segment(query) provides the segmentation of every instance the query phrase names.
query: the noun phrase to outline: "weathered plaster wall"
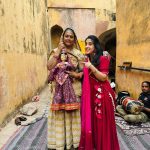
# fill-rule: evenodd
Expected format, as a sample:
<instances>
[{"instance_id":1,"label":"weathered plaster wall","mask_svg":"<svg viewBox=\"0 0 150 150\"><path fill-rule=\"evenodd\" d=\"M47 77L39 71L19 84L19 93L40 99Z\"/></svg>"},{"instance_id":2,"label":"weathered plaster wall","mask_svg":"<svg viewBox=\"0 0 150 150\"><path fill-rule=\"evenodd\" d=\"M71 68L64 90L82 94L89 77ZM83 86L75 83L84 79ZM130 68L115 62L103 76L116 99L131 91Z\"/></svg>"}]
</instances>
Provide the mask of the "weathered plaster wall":
<instances>
[{"instance_id":1,"label":"weathered plaster wall","mask_svg":"<svg viewBox=\"0 0 150 150\"><path fill-rule=\"evenodd\" d=\"M106 9L115 11L116 3L116 1L114 0L106 0L108 1L100 0L93 0L95 1L87 0L82 1L80 0L62 0L60 3L60 0L47 0L47 3L48 7L62 7L77 8L93 8Z\"/></svg>"},{"instance_id":2,"label":"weathered plaster wall","mask_svg":"<svg viewBox=\"0 0 150 150\"><path fill-rule=\"evenodd\" d=\"M117 62L117 66L124 64L123 63L123 62L130 61L132 62L132 66L141 68L150 69L150 16L150 11L149 7L150 5L150 1L148 0L143 0L142 2L137 0L132 1L128 0L124 1L120 0L117 0L117 6L116 4L117 12L117 22L116 26L117 32L117 54L116 58ZM131 93L133 97L137 98L141 90L140 86L142 81L146 80L150 80L150 73L148 72L140 71L136 70L126 71L121 70L117 67L116 68L116 81L118 86L116 87L120 90L127 90Z\"/></svg>"},{"instance_id":3,"label":"weathered plaster wall","mask_svg":"<svg viewBox=\"0 0 150 150\"><path fill-rule=\"evenodd\" d=\"M108 1L100 0L93 0L95 1L87 0L82 1L80 0L62 0L61 2L58 0L48 0L48 7L51 8L84 8L83 10L86 9L91 8L95 9L95 27L94 26L91 26L91 28L95 28L95 33L98 36L105 31L115 27L115 19L116 5L116 1L114 0L106 0ZM80 18L78 18L79 21L84 22L85 19L88 20L89 23L84 25L88 25L91 21L91 18L87 16L87 18L84 17L84 20L80 20ZM82 17L82 12L81 15ZM85 28L86 30L86 27Z\"/></svg>"},{"instance_id":4,"label":"weathered plaster wall","mask_svg":"<svg viewBox=\"0 0 150 150\"><path fill-rule=\"evenodd\" d=\"M46 66L47 60L47 32L46 9L46 2L43 0L20 0L22 1L15 0L10 2L9 0L0 0L0 124L21 104L23 103L36 92L36 90L44 86L46 80L47 74L47 70Z\"/></svg>"},{"instance_id":5,"label":"weathered plaster wall","mask_svg":"<svg viewBox=\"0 0 150 150\"><path fill-rule=\"evenodd\" d=\"M70 27L74 29L76 34L79 39L85 39L87 35L91 34L95 34L95 10L93 9L80 9L76 8L72 9L64 8L51 8L48 10L49 24L49 28L50 28L56 24L60 26L64 29L68 27ZM90 19L90 20L88 19L89 17Z\"/></svg>"}]
</instances>

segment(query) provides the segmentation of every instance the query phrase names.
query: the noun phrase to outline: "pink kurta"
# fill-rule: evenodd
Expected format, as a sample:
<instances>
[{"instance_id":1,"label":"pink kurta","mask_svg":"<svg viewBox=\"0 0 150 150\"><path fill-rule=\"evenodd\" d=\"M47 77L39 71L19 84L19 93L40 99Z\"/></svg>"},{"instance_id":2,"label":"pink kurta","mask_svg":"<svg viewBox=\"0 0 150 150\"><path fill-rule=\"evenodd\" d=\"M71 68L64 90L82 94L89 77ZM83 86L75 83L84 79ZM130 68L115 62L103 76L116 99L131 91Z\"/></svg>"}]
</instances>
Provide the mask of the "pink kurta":
<instances>
[{"instance_id":1,"label":"pink kurta","mask_svg":"<svg viewBox=\"0 0 150 150\"><path fill-rule=\"evenodd\" d=\"M110 85L108 81L99 81L92 75L89 76L88 69L84 67L84 76L83 87L82 104L81 108L82 110L81 114L82 120L82 128L80 144L79 149L82 150L82 149L87 150L95 150L93 149L100 150L119 150L119 146L118 141L116 129L114 110L115 110L115 94ZM100 59L100 64L97 69L102 72L106 74L108 74L109 66L110 59L105 56L101 56Z\"/></svg>"}]
</instances>

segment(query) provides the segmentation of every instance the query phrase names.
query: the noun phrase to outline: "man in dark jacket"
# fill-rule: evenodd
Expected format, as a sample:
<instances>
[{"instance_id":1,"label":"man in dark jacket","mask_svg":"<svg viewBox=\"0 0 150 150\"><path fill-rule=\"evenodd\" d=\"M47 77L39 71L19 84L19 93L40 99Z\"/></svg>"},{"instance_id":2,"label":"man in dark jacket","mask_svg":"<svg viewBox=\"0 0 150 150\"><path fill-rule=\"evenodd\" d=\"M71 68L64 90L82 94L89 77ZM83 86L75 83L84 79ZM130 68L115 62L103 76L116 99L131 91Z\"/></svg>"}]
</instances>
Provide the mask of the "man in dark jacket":
<instances>
[{"instance_id":1,"label":"man in dark jacket","mask_svg":"<svg viewBox=\"0 0 150 150\"><path fill-rule=\"evenodd\" d=\"M139 97L138 100L143 103L143 106L138 106L140 107L140 111L142 111L138 114L132 114L126 111L122 105L120 103L116 108L116 109L118 113L115 114L118 115L116 114L120 115L123 118L128 122L136 123L143 122L148 122L146 121L150 120L150 82L148 81L143 81L141 85L141 88L142 92Z\"/></svg>"}]
</instances>

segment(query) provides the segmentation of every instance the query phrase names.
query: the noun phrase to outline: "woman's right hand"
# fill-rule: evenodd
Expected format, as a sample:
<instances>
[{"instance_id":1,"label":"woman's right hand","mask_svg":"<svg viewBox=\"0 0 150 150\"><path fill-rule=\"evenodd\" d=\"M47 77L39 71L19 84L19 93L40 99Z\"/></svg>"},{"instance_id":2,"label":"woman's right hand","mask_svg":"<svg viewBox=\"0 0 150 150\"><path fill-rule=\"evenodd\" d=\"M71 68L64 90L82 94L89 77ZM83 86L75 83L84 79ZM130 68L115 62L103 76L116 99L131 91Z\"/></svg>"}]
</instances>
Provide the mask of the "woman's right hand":
<instances>
[{"instance_id":1,"label":"woman's right hand","mask_svg":"<svg viewBox=\"0 0 150 150\"><path fill-rule=\"evenodd\" d=\"M62 50L63 48L64 50L65 46L63 42L61 41L58 45L58 51L61 52Z\"/></svg>"}]
</instances>

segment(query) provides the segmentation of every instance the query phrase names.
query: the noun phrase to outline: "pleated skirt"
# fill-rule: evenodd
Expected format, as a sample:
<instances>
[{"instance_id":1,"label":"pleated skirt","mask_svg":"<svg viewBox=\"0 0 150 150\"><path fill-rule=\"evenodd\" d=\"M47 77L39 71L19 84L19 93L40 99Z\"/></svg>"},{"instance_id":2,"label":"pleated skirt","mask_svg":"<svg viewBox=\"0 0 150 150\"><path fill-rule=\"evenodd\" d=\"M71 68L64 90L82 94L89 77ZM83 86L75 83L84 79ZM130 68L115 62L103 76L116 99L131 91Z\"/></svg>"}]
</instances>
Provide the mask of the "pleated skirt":
<instances>
[{"instance_id":1,"label":"pleated skirt","mask_svg":"<svg viewBox=\"0 0 150 150\"><path fill-rule=\"evenodd\" d=\"M80 110L66 111L62 110L58 111L53 111L49 109L48 122L48 136L47 140L49 150L50 149L54 149L58 150L71 149L72 147L77 148L79 145L80 139L81 125L80 114Z\"/></svg>"}]
</instances>

